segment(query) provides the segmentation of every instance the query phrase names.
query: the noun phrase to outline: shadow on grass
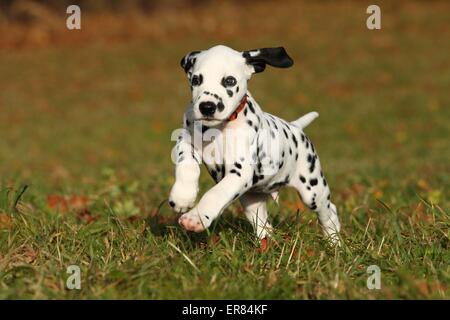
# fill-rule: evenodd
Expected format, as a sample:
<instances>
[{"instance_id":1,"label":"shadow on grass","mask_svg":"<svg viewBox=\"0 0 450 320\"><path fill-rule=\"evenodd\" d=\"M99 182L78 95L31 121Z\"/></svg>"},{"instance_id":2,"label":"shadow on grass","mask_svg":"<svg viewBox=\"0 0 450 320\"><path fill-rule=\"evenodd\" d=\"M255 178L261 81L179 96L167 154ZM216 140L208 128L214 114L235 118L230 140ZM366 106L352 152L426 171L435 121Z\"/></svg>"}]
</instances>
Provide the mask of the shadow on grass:
<instances>
[{"instance_id":1,"label":"shadow on grass","mask_svg":"<svg viewBox=\"0 0 450 320\"><path fill-rule=\"evenodd\" d=\"M226 212L216 220L209 229L209 232L196 233L184 231L179 225L177 221L179 216L174 214L173 216L161 215L150 216L145 219L148 229L154 236L161 237L167 237L173 230L177 230L178 232L183 233L189 238L194 245L207 242L209 237L223 233L228 233L230 232L240 234L252 235L253 231L252 227L248 221L229 212Z\"/></svg>"}]
</instances>

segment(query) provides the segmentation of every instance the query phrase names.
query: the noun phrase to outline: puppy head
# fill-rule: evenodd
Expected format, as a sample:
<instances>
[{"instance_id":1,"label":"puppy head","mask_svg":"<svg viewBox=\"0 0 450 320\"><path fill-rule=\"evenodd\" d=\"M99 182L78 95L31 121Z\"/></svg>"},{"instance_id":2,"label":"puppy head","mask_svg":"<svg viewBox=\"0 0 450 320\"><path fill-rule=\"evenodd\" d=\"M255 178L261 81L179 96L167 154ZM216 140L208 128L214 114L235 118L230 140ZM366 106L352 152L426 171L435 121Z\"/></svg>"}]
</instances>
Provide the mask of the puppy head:
<instances>
[{"instance_id":1,"label":"puppy head","mask_svg":"<svg viewBox=\"0 0 450 320\"><path fill-rule=\"evenodd\" d=\"M193 51L183 57L180 64L186 73L191 87L192 95L192 105L195 120L202 120L202 123L207 126L215 126L227 120L237 107L247 91L247 82L250 78L252 74L264 71L267 64L275 67L284 68L292 66L293 62L286 52L283 47L271 48L265 48L239 52L223 45L219 45L203 51Z\"/></svg>"}]
</instances>

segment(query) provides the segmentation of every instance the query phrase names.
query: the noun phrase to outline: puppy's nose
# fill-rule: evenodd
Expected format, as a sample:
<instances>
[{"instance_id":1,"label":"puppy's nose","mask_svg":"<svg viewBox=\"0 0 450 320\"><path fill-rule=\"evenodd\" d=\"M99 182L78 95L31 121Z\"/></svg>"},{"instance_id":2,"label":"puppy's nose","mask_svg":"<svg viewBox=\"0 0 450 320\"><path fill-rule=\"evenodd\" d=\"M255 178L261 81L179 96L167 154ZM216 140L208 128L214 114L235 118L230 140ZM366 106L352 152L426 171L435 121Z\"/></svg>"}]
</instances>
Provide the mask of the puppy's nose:
<instances>
[{"instance_id":1,"label":"puppy's nose","mask_svg":"<svg viewBox=\"0 0 450 320\"><path fill-rule=\"evenodd\" d=\"M205 116L212 116L216 110L217 107L215 103L208 101L204 102L201 102L199 105L199 109L201 113Z\"/></svg>"}]
</instances>

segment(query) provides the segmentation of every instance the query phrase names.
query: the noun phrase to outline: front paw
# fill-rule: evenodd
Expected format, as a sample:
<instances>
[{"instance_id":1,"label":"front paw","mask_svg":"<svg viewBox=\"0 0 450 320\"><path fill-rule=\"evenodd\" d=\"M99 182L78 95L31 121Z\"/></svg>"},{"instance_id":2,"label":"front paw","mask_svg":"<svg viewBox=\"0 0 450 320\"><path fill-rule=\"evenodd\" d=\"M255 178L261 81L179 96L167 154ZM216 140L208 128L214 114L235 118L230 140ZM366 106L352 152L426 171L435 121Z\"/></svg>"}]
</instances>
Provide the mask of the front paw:
<instances>
[{"instance_id":1,"label":"front paw","mask_svg":"<svg viewBox=\"0 0 450 320\"><path fill-rule=\"evenodd\" d=\"M211 223L209 217L200 215L196 209L195 208L189 212L184 214L180 217L178 221L181 226L188 231L199 232L201 232L208 228Z\"/></svg>"},{"instance_id":2,"label":"front paw","mask_svg":"<svg viewBox=\"0 0 450 320\"><path fill-rule=\"evenodd\" d=\"M169 204L175 212L179 213L183 213L188 211L194 206L198 189L198 186L192 186L184 185L179 183L175 183L171 191L169 199Z\"/></svg>"}]
</instances>

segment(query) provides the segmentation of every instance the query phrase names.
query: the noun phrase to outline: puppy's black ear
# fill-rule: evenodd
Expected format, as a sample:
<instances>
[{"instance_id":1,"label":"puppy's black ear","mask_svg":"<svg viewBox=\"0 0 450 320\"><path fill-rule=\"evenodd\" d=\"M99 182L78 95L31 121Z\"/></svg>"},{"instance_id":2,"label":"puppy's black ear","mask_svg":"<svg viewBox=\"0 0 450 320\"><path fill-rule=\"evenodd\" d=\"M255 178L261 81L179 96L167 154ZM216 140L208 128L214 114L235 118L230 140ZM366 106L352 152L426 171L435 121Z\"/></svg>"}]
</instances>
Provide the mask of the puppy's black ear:
<instances>
[{"instance_id":1,"label":"puppy's black ear","mask_svg":"<svg viewBox=\"0 0 450 320\"><path fill-rule=\"evenodd\" d=\"M243 52L243 55L246 60L247 64L252 65L256 74L265 70L266 64L270 65L274 67L283 68L287 68L293 65L293 60L289 56L286 51L283 47L277 47L273 48L264 48L251 50Z\"/></svg>"},{"instance_id":2,"label":"puppy's black ear","mask_svg":"<svg viewBox=\"0 0 450 320\"><path fill-rule=\"evenodd\" d=\"M183 57L180 62L181 67L183 68L186 73L190 70L195 63L196 61L196 56L201 52L199 51L192 51Z\"/></svg>"}]
</instances>

